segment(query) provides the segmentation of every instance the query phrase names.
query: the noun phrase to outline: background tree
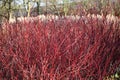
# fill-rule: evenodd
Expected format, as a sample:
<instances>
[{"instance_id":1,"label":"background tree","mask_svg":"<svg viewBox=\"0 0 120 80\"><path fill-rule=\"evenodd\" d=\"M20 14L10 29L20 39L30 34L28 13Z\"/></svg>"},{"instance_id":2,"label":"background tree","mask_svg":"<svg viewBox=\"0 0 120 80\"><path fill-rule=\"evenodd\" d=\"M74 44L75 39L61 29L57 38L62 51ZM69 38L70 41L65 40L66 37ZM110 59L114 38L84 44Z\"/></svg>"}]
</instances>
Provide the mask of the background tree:
<instances>
[{"instance_id":1,"label":"background tree","mask_svg":"<svg viewBox=\"0 0 120 80\"><path fill-rule=\"evenodd\" d=\"M37 6L37 15L41 14L40 13L40 6L41 0L23 0L23 4L25 9L27 13L27 17L30 17L31 15L32 10L35 8L35 3Z\"/></svg>"},{"instance_id":2,"label":"background tree","mask_svg":"<svg viewBox=\"0 0 120 80\"><path fill-rule=\"evenodd\" d=\"M9 20L11 12L12 12L12 4L13 0L1 0L0 4L1 2L1 8L0 6L1 10L0 8L1 12L0 10L1 14L0 15L8 20Z\"/></svg>"},{"instance_id":3,"label":"background tree","mask_svg":"<svg viewBox=\"0 0 120 80\"><path fill-rule=\"evenodd\" d=\"M68 14L69 8L69 0L63 0L63 9L65 16Z\"/></svg>"},{"instance_id":4,"label":"background tree","mask_svg":"<svg viewBox=\"0 0 120 80\"><path fill-rule=\"evenodd\" d=\"M50 12L55 12L52 14L58 14L59 16L59 10L58 6L59 8L58 0L49 0L50 7L48 8L52 11Z\"/></svg>"},{"instance_id":5,"label":"background tree","mask_svg":"<svg viewBox=\"0 0 120 80\"><path fill-rule=\"evenodd\" d=\"M31 0L23 0L25 10L27 11L27 17L30 17L31 5Z\"/></svg>"},{"instance_id":6,"label":"background tree","mask_svg":"<svg viewBox=\"0 0 120 80\"><path fill-rule=\"evenodd\" d=\"M35 0L35 1L37 5L37 15L41 14L40 13L40 6L41 0Z\"/></svg>"},{"instance_id":7,"label":"background tree","mask_svg":"<svg viewBox=\"0 0 120 80\"><path fill-rule=\"evenodd\" d=\"M0 0L0 14L1 20L4 19L8 20L9 22L9 19L13 17L13 12L19 9L19 5L18 4L19 0Z\"/></svg>"}]
</instances>

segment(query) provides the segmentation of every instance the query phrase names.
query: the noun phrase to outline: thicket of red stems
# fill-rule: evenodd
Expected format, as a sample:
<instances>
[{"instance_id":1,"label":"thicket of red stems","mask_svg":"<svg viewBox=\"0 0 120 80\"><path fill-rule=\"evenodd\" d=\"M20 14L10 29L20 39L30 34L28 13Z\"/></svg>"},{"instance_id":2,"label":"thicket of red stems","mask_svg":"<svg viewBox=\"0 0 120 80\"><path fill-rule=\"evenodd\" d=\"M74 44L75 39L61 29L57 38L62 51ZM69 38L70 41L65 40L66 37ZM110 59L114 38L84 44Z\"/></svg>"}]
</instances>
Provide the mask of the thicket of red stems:
<instances>
[{"instance_id":1,"label":"thicket of red stems","mask_svg":"<svg viewBox=\"0 0 120 80\"><path fill-rule=\"evenodd\" d=\"M78 20L66 19L67 18L49 21L51 20L42 21L38 19L39 20L29 21L24 20L26 21L15 23L11 23L13 24L6 23L2 26L3 28L0 33L0 79L9 80L102 80L105 76L110 75L116 72L116 68L119 66L120 62L120 25L118 20L114 21L109 21L109 22L104 18L100 19L96 18L84 17Z\"/></svg>"}]
</instances>

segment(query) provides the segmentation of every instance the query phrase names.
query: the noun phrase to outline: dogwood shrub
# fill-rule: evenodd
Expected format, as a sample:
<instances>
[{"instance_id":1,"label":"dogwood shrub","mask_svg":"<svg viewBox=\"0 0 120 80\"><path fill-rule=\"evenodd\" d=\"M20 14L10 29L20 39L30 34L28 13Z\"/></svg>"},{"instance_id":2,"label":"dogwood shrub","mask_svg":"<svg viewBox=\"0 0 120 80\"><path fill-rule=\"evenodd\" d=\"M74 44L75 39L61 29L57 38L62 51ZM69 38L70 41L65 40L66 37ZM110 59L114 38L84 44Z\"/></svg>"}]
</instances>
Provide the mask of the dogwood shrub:
<instances>
[{"instance_id":1,"label":"dogwood shrub","mask_svg":"<svg viewBox=\"0 0 120 80\"><path fill-rule=\"evenodd\" d=\"M105 76L113 74L118 70L115 69L117 69L120 63L120 21L117 19L108 21L108 19L103 17L99 18L95 16L93 17L89 15L89 17L87 16L80 17L76 19L66 18L62 18L47 20L44 21L40 19L33 20L26 21L28 20L23 20L22 22L10 23L4 23L2 26L0 33L0 79L3 80L57 80L102 80Z\"/></svg>"}]
</instances>

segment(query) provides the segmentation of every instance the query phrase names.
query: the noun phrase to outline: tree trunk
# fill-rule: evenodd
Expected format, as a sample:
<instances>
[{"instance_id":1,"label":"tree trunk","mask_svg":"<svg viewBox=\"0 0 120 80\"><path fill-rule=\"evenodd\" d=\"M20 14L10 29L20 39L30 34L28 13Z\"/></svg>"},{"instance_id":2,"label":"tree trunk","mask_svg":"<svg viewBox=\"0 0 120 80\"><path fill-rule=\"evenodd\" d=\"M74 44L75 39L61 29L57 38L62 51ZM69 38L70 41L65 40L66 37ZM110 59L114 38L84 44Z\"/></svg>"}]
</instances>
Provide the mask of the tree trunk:
<instances>
[{"instance_id":1,"label":"tree trunk","mask_svg":"<svg viewBox=\"0 0 120 80\"><path fill-rule=\"evenodd\" d=\"M40 4L41 3L37 2L37 15L39 15L40 9L39 11Z\"/></svg>"},{"instance_id":2,"label":"tree trunk","mask_svg":"<svg viewBox=\"0 0 120 80\"><path fill-rule=\"evenodd\" d=\"M29 0L28 5L27 17L30 17L31 9L30 1Z\"/></svg>"},{"instance_id":3,"label":"tree trunk","mask_svg":"<svg viewBox=\"0 0 120 80\"><path fill-rule=\"evenodd\" d=\"M8 14L7 12L8 16L7 20L8 20L9 22L11 10L11 1L9 0L8 3L8 12L7 10Z\"/></svg>"}]
</instances>

